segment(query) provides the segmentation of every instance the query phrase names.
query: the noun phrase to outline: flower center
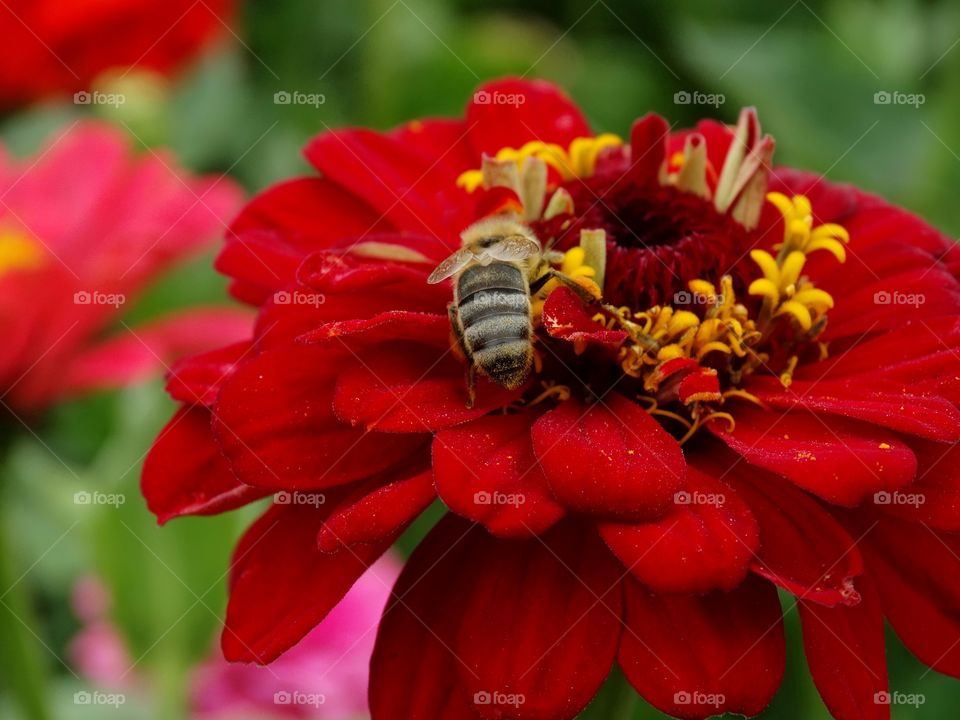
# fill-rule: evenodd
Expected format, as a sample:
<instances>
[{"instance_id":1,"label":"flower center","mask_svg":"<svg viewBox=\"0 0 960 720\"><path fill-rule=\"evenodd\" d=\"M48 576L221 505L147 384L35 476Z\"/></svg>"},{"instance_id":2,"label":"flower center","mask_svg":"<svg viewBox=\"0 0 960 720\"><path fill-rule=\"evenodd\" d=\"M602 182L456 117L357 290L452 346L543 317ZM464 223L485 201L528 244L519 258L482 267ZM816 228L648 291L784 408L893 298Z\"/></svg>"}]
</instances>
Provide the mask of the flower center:
<instances>
[{"instance_id":1,"label":"flower center","mask_svg":"<svg viewBox=\"0 0 960 720\"><path fill-rule=\"evenodd\" d=\"M543 242L554 267L593 292L598 301L574 309L572 295L552 303L558 284L551 280L534 300L534 321L538 330L537 381L521 404L535 404L577 393L598 398L613 387L642 403L684 442L709 420L735 421L722 407L727 398L740 397L760 402L742 387L745 378L753 374L774 375L787 387L800 360L825 354L827 346L817 343L834 300L802 273L809 253L824 249L843 263L849 235L839 224L814 225L809 199L765 192L774 141L760 134L754 113L744 111L720 172L709 166L703 136L688 136L683 150L664 159L655 178L631 175L630 153L610 136L579 138L568 148L534 142L484 158L482 169L462 174L457 183L470 193L483 188L478 207L486 213L505 212L519 215ZM754 249L760 241L756 228L764 200L776 207L783 217L783 240L769 251Z\"/></svg>"},{"instance_id":2,"label":"flower center","mask_svg":"<svg viewBox=\"0 0 960 720\"><path fill-rule=\"evenodd\" d=\"M41 266L43 261L43 251L37 242L23 233L8 229L0 229L0 276L19 270L34 269Z\"/></svg>"}]
</instances>

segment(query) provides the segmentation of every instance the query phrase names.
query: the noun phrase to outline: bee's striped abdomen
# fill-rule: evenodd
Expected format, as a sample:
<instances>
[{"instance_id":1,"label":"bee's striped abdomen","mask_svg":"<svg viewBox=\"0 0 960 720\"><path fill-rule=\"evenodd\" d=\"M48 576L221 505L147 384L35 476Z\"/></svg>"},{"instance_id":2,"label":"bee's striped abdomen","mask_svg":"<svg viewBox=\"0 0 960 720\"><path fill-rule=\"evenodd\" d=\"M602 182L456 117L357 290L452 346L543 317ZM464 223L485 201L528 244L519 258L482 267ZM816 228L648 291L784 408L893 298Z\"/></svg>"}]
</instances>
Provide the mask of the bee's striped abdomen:
<instances>
[{"instance_id":1,"label":"bee's striped abdomen","mask_svg":"<svg viewBox=\"0 0 960 720\"><path fill-rule=\"evenodd\" d=\"M517 387L524 381L532 359L530 306L529 289L525 276L517 265L496 262L486 266L476 265L465 270L458 279L456 302L465 345L475 365L494 381L508 388Z\"/></svg>"}]
</instances>

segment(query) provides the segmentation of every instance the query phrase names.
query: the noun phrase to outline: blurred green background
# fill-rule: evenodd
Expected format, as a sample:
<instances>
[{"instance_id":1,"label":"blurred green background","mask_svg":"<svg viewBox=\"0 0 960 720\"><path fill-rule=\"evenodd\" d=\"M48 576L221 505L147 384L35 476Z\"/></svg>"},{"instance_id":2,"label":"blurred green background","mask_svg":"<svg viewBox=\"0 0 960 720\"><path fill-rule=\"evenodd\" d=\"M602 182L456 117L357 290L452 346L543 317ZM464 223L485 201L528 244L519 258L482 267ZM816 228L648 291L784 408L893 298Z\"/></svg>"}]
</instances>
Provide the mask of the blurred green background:
<instances>
[{"instance_id":1,"label":"blurred green background","mask_svg":"<svg viewBox=\"0 0 960 720\"><path fill-rule=\"evenodd\" d=\"M127 126L138 143L171 147L184 165L198 171L229 172L251 191L307 169L299 154L306 139L325 129L349 124L386 128L416 116L458 114L479 81L506 73L557 80L580 103L597 130L627 135L633 118L654 109L683 127L706 115L733 122L741 105L757 105L764 128L778 139L777 162L810 169L879 193L931 219L950 235L960 231L955 197L960 178L960 3L910 0L798 0L794 3L606 0L363 0L317 3L289 0L245 2L233 37L229 35L164 93L137 86L124 89L141 99L118 109L92 110ZM14 684L37 681L38 671L52 679L54 717L88 717L70 699L83 684L61 659L78 623L67 604L71 588L80 575L96 574L105 579L115 598L114 615L137 661L135 671L160 689L143 702L112 709L93 708L89 717L184 718L186 672L211 649L225 603L225 571L233 542L256 509L216 518L178 520L160 531L138 495L139 466L151 440L174 408L157 382L60 406L28 433L21 428L10 454L2 519L20 562L4 571L19 583L7 603L21 603L35 664L4 678L0 717L17 718L9 693ZM950 718L960 704L960 684L926 670L890 635L891 689L925 695L923 707L894 706L894 718ZM225 282L213 273L210 254L163 280L130 312L141 320L173 307L223 299ZM804 665L796 612L789 612L790 662L784 686L765 718L827 718ZM0 137L18 152L32 151L46 132L89 109L64 102L44 104L4 117ZM623 683L611 682L584 718L659 717L638 698L631 713L623 711ZM83 490L124 493L126 501L121 507L75 505L72 495ZM320 105L276 105L272 96L279 91L323 94ZM723 95L717 106L675 103L676 92ZM921 94L914 104L876 104L877 92Z\"/></svg>"}]
</instances>

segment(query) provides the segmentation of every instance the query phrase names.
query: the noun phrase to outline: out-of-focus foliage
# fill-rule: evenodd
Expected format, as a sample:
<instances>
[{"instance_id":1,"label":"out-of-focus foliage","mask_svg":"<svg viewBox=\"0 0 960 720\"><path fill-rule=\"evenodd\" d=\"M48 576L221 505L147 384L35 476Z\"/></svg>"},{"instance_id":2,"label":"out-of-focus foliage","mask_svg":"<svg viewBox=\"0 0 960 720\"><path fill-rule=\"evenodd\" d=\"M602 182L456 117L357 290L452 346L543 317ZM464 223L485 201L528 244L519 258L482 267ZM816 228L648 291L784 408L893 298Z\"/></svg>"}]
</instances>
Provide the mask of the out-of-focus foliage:
<instances>
[{"instance_id":1,"label":"out-of-focus foliage","mask_svg":"<svg viewBox=\"0 0 960 720\"><path fill-rule=\"evenodd\" d=\"M955 193L960 183L960 4L946 0L798 0L792 3L628 0L369 0L317 3L294 0L258 0L245 3L240 26L186 75L170 85L136 74L122 81L129 102L118 108L48 103L8 115L0 126L3 140L17 151L31 150L50 129L92 112L122 124L145 149L166 145L194 171L227 171L252 191L308 169L299 152L304 142L318 131L347 124L386 128L415 116L457 114L481 79L503 74L550 78L566 87L598 129L628 135L631 120L653 109L682 127L706 115L732 122L741 105L757 105L763 126L778 139L777 160L871 189L930 218L951 234L960 232ZM20 432L3 470L2 524L20 564L7 570L30 609L24 616L37 640L35 657L53 679L53 717L100 717L105 710L74 705L73 692L86 686L66 665L66 645L78 626L68 601L72 584L85 573L102 576L115 597L114 616L136 661L130 672L155 687L146 700L107 710L115 718L183 718L187 670L211 647L223 609L229 549L254 511L216 518L177 520L160 531L139 497L137 483L142 456L173 408L156 382L134 390L72 402L27 428L11 418L5 427ZM890 636L891 688L925 694L924 707L893 707L894 718L951 716L960 702L959 685L923 668ZM223 298L225 282L213 273L208 255L160 283L131 313L142 319L168 308ZM788 613L791 648L787 679L767 718L827 718L804 666L796 612ZM615 718L625 705L623 682L610 682L584 718ZM123 495L120 507L77 505L74 493L96 491ZM677 103L682 92L715 97L715 105ZM314 95L314 104L282 104L279 93ZM2 695L0 717L17 717L7 695ZM634 715L646 718L657 715L637 698ZM912 104L882 101L895 95L913 97Z\"/></svg>"}]
</instances>

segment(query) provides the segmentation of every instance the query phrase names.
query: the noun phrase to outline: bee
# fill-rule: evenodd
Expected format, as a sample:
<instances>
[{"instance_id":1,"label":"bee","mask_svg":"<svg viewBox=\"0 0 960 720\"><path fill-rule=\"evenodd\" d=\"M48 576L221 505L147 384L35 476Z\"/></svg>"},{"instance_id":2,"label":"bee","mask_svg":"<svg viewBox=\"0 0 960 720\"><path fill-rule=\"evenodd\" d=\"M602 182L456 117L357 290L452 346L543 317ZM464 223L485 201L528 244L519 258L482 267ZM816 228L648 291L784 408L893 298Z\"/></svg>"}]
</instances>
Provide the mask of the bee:
<instances>
[{"instance_id":1,"label":"bee","mask_svg":"<svg viewBox=\"0 0 960 720\"><path fill-rule=\"evenodd\" d=\"M468 408L474 405L477 370L506 389L517 389L527 379L534 357L531 296L537 293L549 280L556 278L582 295L584 289L549 265L559 254L544 250L531 228L508 216L488 218L473 224L461 233L462 247L438 265L428 278L427 283L435 284L454 276L454 300L447 306L454 337L468 364L467 378Z\"/></svg>"}]
</instances>

